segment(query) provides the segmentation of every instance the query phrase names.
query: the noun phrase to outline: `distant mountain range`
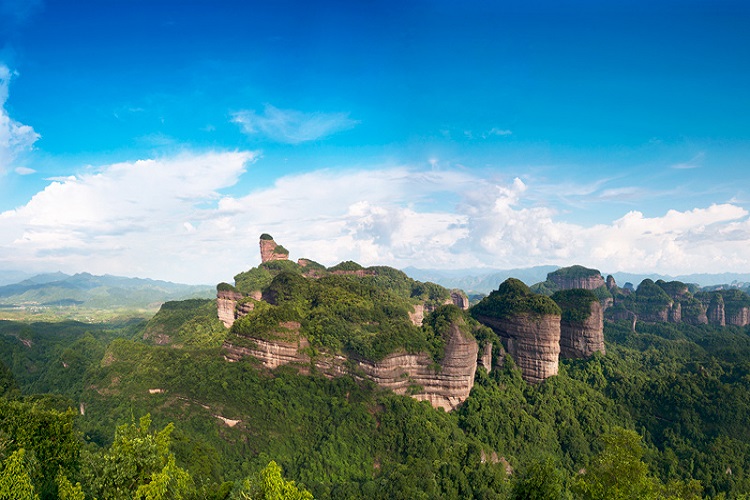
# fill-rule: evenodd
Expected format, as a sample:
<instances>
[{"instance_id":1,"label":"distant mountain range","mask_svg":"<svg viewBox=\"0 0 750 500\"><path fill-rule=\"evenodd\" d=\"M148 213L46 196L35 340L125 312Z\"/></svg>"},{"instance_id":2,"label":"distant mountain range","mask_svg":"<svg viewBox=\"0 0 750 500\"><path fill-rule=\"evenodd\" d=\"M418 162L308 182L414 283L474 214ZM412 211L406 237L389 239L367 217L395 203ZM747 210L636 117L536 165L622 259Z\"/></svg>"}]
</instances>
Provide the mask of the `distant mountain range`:
<instances>
[{"instance_id":1,"label":"distant mountain range","mask_svg":"<svg viewBox=\"0 0 750 500\"><path fill-rule=\"evenodd\" d=\"M545 281L548 273L554 271L560 267L550 265L504 270L482 269L447 270L423 269L411 267L403 269L405 273L414 279L421 281L430 281L448 288L459 288L470 294L475 293L487 294L492 291L497 289L500 284L510 277L517 278L530 286L537 283ZM611 274L620 287L629 282L635 287L645 279L672 281L680 281L686 283L695 283L702 287L713 287L722 285L746 288L750 283L750 273L731 273L709 274L705 273L673 276L656 274L642 274L617 272L609 273L603 270L601 274L605 277Z\"/></svg>"},{"instance_id":2,"label":"distant mountain range","mask_svg":"<svg viewBox=\"0 0 750 500\"><path fill-rule=\"evenodd\" d=\"M157 308L164 302L172 300L182 300L192 298L214 298L216 293L214 287L202 285L188 285L150 279L130 278L107 275L97 276L87 273L69 275L58 272L27 277L21 281L0 286L0 305L5 307L18 306L58 307L73 306L101 309L132 308ZM8 276L12 276L11 272L1 272L0 276L7 282Z\"/></svg>"}]
</instances>

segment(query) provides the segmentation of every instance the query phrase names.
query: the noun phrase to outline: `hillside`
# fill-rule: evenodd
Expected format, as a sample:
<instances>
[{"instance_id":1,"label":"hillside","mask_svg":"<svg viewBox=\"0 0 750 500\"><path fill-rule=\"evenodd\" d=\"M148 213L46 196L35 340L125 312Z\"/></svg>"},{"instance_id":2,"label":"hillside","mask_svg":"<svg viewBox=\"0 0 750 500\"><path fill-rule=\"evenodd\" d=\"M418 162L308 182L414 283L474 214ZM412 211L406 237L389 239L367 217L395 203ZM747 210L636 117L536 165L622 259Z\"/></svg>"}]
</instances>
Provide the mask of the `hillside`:
<instances>
[{"instance_id":1,"label":"hillside","mask_svg":"<svg viewBox=\"0 0 750 500\"><path fill-rule=\"evenodd\" d=\"M61 273L53 273L33 276L17 283L0 286L0 307L7 309L20 309L39 313L46 312L62 315L80 309L98 310L133 309L155 310L166 301L193 298L210 298L213 294L211 287L180 284L149 279L129 278L108 275L100 276L83 273L68 275Z\"/></svg>"},{"instance_id":2,"label":"hillside","mask_svg":"<svg viewBox=\"0 0 750 500\"><path fill-rule=\"evenodd\" d=\"M61 489L78 484L87 498L133 497L135 491L167 484L185 498L235 499L260 487L273 471L275 484L289 484L318 498L446 499L603 498L617 490L621 498L737 498L750 493L750 326L604 319L602 303L592 289L557 290L551 297L535 293L519 280L509 279L469 311L463 295L431 283L417 282L396 269L345 262L328 268L307 259L289 262L286 250L267 236L263 263L216 287L218 298L166 302L151 319L108 324L0 322L0 432L20 436L0 451L4 470L20 471L44 498L57 498ZM611 282L612 297L648 311L677 299L703 301L698 291L680 283L647 282L633 292L619 292ZM581 281L597 287L602 277L583 267L564 270L551 278L559 286ZM745 304L737 291L709 292L722 300L725 315L736 314ZM143 460L143 473L128 476L128 487L116 482L128 460ZM135 443L154 443L139 456L132 455ZM39 461L24 465L22 450Z\"/></svg>"}]
</instances>

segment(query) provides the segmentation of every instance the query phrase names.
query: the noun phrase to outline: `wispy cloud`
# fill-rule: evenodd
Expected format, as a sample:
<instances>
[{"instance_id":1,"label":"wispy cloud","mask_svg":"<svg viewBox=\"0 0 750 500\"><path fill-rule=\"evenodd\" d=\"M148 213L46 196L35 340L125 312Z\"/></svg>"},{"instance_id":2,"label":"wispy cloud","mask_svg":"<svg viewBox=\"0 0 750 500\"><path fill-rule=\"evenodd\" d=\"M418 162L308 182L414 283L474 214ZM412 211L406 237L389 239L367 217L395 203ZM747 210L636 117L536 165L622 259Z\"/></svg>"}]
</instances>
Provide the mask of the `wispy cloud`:
<instances>
[{"instance_id":1,"label":"wispy cloud","mask_svg":"<svg viewBox=\"0 0 750 500\"><path fill-rule=\"evenodd\" d=\"M507 136L512 135L512 131L508 129L502 129L494 127L484 134L483 133L483 137L500 136Z\"/></svg>"},{"instance_id":2,"label":"wispy cloud","mask_svg":"<svg viewBox=\"0 0 750 500\"><path fill-rule=\"evenodd\" d=\"M5 104L8 98L9 86L11 80L14 75L7 66L0 64L0 174L6 172L13 167L14 162L18 156L30 150L35 142L40 138L39 134L34 131L32 127L20 123L12 119L5 108Z\"/></svg>"},{"instance_id":3,"label":"wispy cloud","mask_svg":"<svg viewBox=\"0 0 750 500\"><path fill-rule=\"evenodd\" d=\"M351 119L347 113L323 113L319 112L307 113L295 110L283 110L270 105L266 105L262 114L252 110L239 111L232 114L232 121L240 126L243 132L250 136L260 136L278 142L293 144L317 140L344 130L350 129L357 125L358 121Z\"/></svg>"},{"instance_id":4,"label":"wispy cloud","mask_svg":"<svg viewBox=\"0 0 750 500\"><path fill-rule=\"evenodd\" d=\"M683 170L701 168L701 163L705 157L705 152L699 152L689 160L685 162L678 163L671 166L672 169Z\"/></svg>"},{"instance_id":5,"label":"wispy cloud","mask_svg":"<svg viewBox=\"0 0 750 500\"><path fill-rule=\"evenodd\" d=\"M15 172L19 175L28 175L36 173L36 170L30 168L28 167L20 166L15 168Z\"/></svg>"}]
</instances>

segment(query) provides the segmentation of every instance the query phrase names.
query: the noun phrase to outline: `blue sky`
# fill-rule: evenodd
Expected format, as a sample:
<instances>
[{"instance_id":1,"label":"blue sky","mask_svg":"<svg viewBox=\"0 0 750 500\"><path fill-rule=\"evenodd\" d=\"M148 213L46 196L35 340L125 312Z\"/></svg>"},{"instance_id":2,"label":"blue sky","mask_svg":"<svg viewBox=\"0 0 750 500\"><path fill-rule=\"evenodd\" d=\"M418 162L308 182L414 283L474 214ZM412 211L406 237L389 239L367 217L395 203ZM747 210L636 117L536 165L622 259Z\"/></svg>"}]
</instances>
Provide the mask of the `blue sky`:
<instances>
[{"instance_id":1,"label":"blue sky","mask_svg":"<svg viewBox=\"0 0 750 500\"><path fill-rule=\"evenodd\" d=\"M430 268L504 268L577 263L614 271L672 273L750 271L750 183L750 5L742 1L508 2L397 1L328 2L76 1L0 0L0 268L96 272L210 283L225 280L258 263L257 236L269 231L293 253L329 264L349 258L363 263Z\"/></svg>"}]
</instances>

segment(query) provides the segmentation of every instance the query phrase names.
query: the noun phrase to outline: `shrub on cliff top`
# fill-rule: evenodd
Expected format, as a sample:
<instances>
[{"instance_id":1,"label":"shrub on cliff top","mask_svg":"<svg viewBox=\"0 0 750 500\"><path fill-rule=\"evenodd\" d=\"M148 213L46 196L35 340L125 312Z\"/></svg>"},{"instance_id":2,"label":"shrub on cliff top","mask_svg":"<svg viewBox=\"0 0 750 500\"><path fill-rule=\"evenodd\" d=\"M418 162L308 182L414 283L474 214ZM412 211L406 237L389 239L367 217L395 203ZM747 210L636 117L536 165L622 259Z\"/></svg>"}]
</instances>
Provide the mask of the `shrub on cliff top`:
<instances>
[{"instance_id":1,"label":"shrub on cliff top","mask_svg":"<svg viewBox=\"0 0 750 500\"><path fill-rule=\"evenodd\" d=\"M559 291L552 295L552 299L559 305L562 311L562 320L572 322L583 322L587 320L591 314L591 304L598 301L597 297L593 292L583 289L571 289L569 290Z\"/></svg>"},{"instance_id":2,"label":"shrub on cliff top","mask_svg":"<svg viewBox=\"0 0 750 500\"><path fill-rule=\"evenodd\" d=\"M274 254L278 254L289 255L289 251L286 248L279 244L277 244L273 251Z\"/></svg>"},{"instance_id":3,"label":"shrub on cliff top","mask_svg":"<svg viewBox=\"0 0 750 500\"><path fill-rule=\"evenodd\" d=\"M471 309L473 315L481 315L485 316L503 318L520 314L547 315L561 315L561 309L551 298L541 295L533 294L525 284L516 278L510 278L501 284L498 290L492 292Z\"/></svg>"},{"instance_id":4,"label":"shrub on cliff top","mask_svg":"<svg viewBox=\"0 0 750 500\"><path fill-rule=\"evenodd\" d=\"M365 269L361 265L353 261L344 261L328 269L332 272L337 271L357 271Z\"/></svg>"},{"instance_id":5,"label":"shrub on cliff top","mask_svg":"<svg viewBox=\"0 0 750 500\"><path fill-rule=\"evenodd\" d=\"M225 282L222 282L217 285L217 291L222 292L220 291L225 291L236 292L237 288L234 286L230 284Z\"/></svg>"}]
</instances>

